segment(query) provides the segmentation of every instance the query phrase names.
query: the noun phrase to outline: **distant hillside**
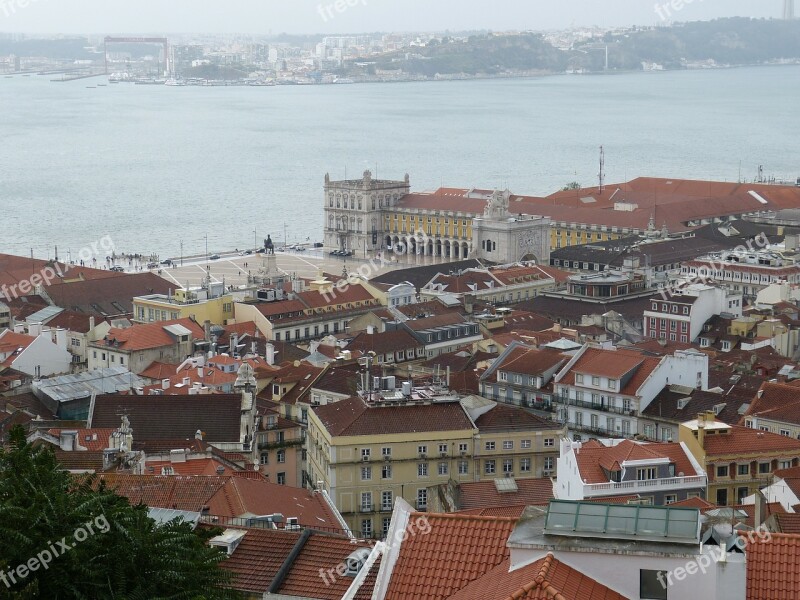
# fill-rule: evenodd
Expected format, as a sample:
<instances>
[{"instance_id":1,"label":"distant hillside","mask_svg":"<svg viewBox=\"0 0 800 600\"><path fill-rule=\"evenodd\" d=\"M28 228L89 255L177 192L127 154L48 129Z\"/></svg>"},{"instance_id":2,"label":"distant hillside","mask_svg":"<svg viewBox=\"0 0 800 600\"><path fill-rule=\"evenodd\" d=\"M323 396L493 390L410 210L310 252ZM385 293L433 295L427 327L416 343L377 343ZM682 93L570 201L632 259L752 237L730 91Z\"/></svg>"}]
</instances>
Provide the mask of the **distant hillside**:
<instances>
[{"instance_id":1,"label":"distant hillside","mask_svg":"<svg viewBox=\"0 0 800 600\"><path fill-rule=\"evenodd\" d=\"M476 35L463 42L445 38L441 42L381 57L368 71L401 69L411 75L429 77L439 74L491 75L529 71L562 72L566 69L604 70L605 50L608 45L610 69L629 70L641 69L642 61L662 64L666 68L683 68L691 62L713 61L720 65L760 64L781 59L800 60L800 21L766 20L732 18L703 22L695 22L659 28L634 28L623 33L585 41L568 50L557 49L538 34L508 35ZM366 74L367 70L357 68L354 60L349 70L353 74Z\"/></svg>"}]
</instances>

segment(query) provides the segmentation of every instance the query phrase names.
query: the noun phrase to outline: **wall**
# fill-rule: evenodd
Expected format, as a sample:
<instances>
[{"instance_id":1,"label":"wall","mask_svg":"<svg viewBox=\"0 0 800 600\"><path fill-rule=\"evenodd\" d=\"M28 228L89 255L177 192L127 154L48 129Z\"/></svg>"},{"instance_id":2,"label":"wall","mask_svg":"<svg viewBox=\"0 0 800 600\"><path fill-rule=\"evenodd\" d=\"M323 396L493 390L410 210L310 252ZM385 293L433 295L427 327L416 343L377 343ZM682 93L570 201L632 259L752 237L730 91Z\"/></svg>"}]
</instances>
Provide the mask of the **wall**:
<instances>
[{"instance_id":1,"label":"wall","mask_svg":"<svg viewBox=\"0 0 800 600\"><path fill-rule=\"evenodd\" d=\"M12 368L32 376L48 377L54 375L70 373L71 354L64 348L58 346L50 340L50 333L43 333L18 355L12 364Z\"/></svg>"}]
</instances>

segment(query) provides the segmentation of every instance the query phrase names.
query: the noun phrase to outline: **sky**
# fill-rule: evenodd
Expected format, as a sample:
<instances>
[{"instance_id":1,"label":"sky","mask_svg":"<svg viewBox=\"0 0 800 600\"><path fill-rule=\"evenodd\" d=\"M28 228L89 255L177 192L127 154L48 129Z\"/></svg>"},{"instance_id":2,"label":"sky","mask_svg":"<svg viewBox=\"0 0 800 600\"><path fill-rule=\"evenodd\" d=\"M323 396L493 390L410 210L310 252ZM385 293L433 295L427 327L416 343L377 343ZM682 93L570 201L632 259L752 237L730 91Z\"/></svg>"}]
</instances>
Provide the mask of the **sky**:
<instances>
[{"instance_id":1,"label":"sky","mask_svg":"<svg viewBox=\"0 0 800 600\"><path fill-rule=\"evenodd\" d=\"M187 0L0 0L0 31L32 33L240 33L249 34L306 33L342 34L364 32L471 30L562 29L574 26L654 25L672 20L681 21L703 20L727 16L780 17L784 0L337 0Z\"/></svg>"}]
</instances>

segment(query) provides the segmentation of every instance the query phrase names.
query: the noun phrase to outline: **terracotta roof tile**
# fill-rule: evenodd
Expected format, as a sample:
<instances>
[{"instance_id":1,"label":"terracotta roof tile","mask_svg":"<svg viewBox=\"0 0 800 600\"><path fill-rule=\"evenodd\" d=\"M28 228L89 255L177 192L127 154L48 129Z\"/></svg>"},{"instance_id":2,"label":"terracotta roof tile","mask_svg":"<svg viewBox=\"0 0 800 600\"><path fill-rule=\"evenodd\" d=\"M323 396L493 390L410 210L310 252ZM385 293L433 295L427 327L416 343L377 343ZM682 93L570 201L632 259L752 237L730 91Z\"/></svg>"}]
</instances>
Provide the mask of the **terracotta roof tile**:
<instances>
[{"instance_id":1,"label":"terracotta roof tile","mask_svg":"<svg viewBox=\"0 0 800 600\"><path fill-rule=\"evenodd\" d=\"M107 276L97 279L64 283L56 282L46 287L47 294L55 305L67 309L103 318L133 314L133 297L151 294L167 294L176 286L154 273L148 272L132 274L123 274L112 272Z\"/></svg>"},{"instance_id":2,"label":"terracotta roof tile","mask_svg":"<svg viewBox=\"0 0 800 600\"><path fill-rule=\"evenodd\" d=\"M742 425L747 417L757 417L800 426L800 387L778 383L764 382L756 395L747 411L742 417Z\"/></svg>"},{"instance_id":3,"label":"terracotta roof tile","mask_svg":"<svg viewBox=\"0 0 800 600\"><path fill-rule=\"evenodd\" d=\"M500 370L518 374L523 374L531 376L538 376L567 362L567 357L561 353L549 350L540 350L524 346L520 346L513 349L502 361L492 366L495 371Z\"/></svg>"},{"instance_id":4,"label":"terracotta roof tile","mask_svg":"<svg viewBox=\"0 0 800 600\"><path fill-rule=\"evenodd\" d=\"M510 572L510 561L504 561L482 577L449 598L450 600L627 600L624 596L604 586L588 576L559 561L550 552L546 557Z\"/></svg>"},{"instance_id":5,"label":"terracotta roof tile","mask_svg":"<svg viewBox=\"0 0 800 600\"><path fill-rule=\"evenodd\" d=\"M800 562L800 535L772 533L770 539L759 539L755 542L747 545L747 600L796 600L798 591L800 587L800 571L797 567Z\"/></svg>"},{"instance_id":6,"label":"terracotta roof tile","mask_svg":"<svg viewBox=\"0 0 800 600\"><path fill-rule=\"evenodd\" d=\"M789 513L775 514L775 522L777 526L778 532L790 534L800 534L800 514Z\"/></svg>"},{"instance_id":7,"label":"terracotta roof tile","mask_svg":"<svg viewBox=\"0 0 800 600\"><path fill-rule=\"evenodd\" d=\"M505 545L517 522L514 518L412 513L410 523L415 524L417 519L424 518L430 527L430 533L424 535L412 529L403 543L388 586L385 600L444 600L484 575L509 558L509 550Z\"/></svg>"},{"instance_id":8,"label":"terracotta roof tile","mask_svg":"<svg viewBox=\"0 0 800 600\"><path fill-rule=\"evenodd\" d=\"M554 497L553 490L553 484L550 478L533 478L529 479L515 479L519 491L499 493L493 480L474 482L459 483L460 509L465 510L482 509L526 505L545 505Z\"/></svg>"},{"instance_id":9,"label":"terracotta roof tile","mask_svg":"<svg viewBox=\"0 0 800 600\"><path fill-rule=\"evenodd\" d=\"M332 436L388 435L406 433L472 430L473 424L459 402L444 402L425 405L402 405L369 407L358 396L349 399L318 407L311 408Z\"/></svg>"},{"instance_id":10,"label":"terracotta roof tile","mask_svg":"<svg viewBox=\"0 0 800 600\"><path fill-rule=\"evenodd\" d=\"M773 433L732 425L729 434L706 435L704 445L705 452L708 457L734 455L741 452L741 448L746 448L751 452L776 452L785 451L793 456L800 456L800 441Z\"/></svg>"},{"instance_id":11,"label":"terracotta roof tile","mask_svg":"<svg viewBox=\"0 0 800 600\"><path fill-rule=\"evenodd\" d=\"M349 555L359 549L372 550L368 542L316 533L311 534L294 560L278 592L282 595L312 598L324 600L340 600L353 582L353 577L340 576L334 572L332 580L329 573L324 580L320 574L341 565Z\"/></svg>"},{"instance_id":12,"label":"terracotta roof tile","mask_svg":"<svg viewBox=\"0 0 800 600\"><path fill-rule=\"evenodd\" d=\"M275 576L294 547L301 534L296 531L280 531L261 529L247 529L245 535L232 555L219 565L224 569L235 574L231 587L240 591L262 593L267 592Z\"/></svg>"},{"instance_id":13,"label":"terracotta roof tile","mask_svg":"<svg viewBox=\"0 0 800 600\"><path fill-rule=\"evenodd\" d=\"M581 479L590 484L603 483L608 483L610 479L605 471L619 471L624 461L629 460L654 459L667 457L675 466L675 473L683 473L687 476L693 476L698 474L692 465L688 452L681 444L673 443L643 443L624 440L614 446L608 447L599 443L590 445L584 443L576 456Z\"/></svg>"},{"instance_id":14,"label":"terracotta roof tile","mask_svg":"<svg viewBox=\"0 0 800 600\"><path fill-rule=\"evenodd\" d=\"M176 325L184 327L190 331L190 340L203 340L205 334L204 329L190 318L184 318L170 321L162 321L151 323L134 325L126 329L114 328L109 329L105 339L120 343L119 348L126 351L134 351L158 348L175 345L177 339L165 329L169 326ZM94 345L103 345L105 341L101 340Z\"/></svg>"}]
</instances>

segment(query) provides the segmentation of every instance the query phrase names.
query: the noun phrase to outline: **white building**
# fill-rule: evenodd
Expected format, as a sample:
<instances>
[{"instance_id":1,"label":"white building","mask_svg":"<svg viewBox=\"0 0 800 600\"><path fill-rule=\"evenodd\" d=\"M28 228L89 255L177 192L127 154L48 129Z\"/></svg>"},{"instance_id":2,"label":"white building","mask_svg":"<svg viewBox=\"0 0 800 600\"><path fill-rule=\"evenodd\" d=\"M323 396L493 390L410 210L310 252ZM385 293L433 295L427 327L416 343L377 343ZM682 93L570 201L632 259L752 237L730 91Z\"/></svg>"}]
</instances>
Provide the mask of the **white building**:
<instances>
[{"instance_id":1,"label":"white building","mask_svg":"<svg viewBox=\"0 0 800 600\"><path fill-rule=\"evenodd\" d=\"M685 343L693 343L703 331L704 324L713 316L724 314L739 318L742 314L743 297L741 291L732 291L725 287L694 283L682 288L665 292L662 297L653 298L649 309L644 311L644 333L646 337Z\"/></svg>"},{"instance_id":2,"label":"white building","mask_svg":"<svg viewBox=\"0 0 800 600\"><path fill-rule=\"evenodd\" d=\"M666 505L692 497L704 497L707 480L704 471L683 443L653 443L614 439L591 440L585 443L562 438L557 468L557 481L553 491L557 499L580 500L618 496L639 495L645 504Z\"/></svg>"},{"instance_id":3,"label":"white building","mask_svg":"<svg viewBox=\"0 0 800 600\"><path fill-rule=\"evenodd\" d=\"M710 254L682 264L681 273L686 278L730 284L735 292L742 292L746 298L755 298L759 291L774 283L785 281L791 284L800 284L800 266L794 256L768 249L736 249L728 251Z\"/></svg>"},{"instance_id":4,"label":"white building","mask_svg":"<svg viewBox=\"0 0 800 600\"><path fill-rule=\"evenodd\" d=\"M696 350L677 351L673 354L661 357L645 355L638 351L591 347L587 344L554 376L554 399L559 420L567 424L573 439L582 440L596 435L630 438L638 434L654 440L656 428L639 424L639 415L665 387L672 384L706 390L708 385L708 356Z\"/></svg>"},{"instance_id":5,"label":"white building","mask_svg":"<svg viewBox=\"0 0 800 600\"><path fill-rule=\"evenodd\" d=\"M773 472L774 483L760 489L763 494L767 503L779 502L788 513L796 513L796 507L800 506L800 467L794 467ZM756 503L756 495L754 494L743 499L742 504L753 505Z\"/></svg>"},{"instance_id":6,"label":"white building","mask_svg":"<svg viewBox=\"0 0 800 600\"><path fill-rule=\"evenodd\" d=\"M29 329L29 335L14 332L7 329L0 333L0 367L10 368L26 374L37 379L54 375L69 373L72 356L67 350L67 332L63 329L50 332L42 332L39 324L30 324Z\"/></svg>"}]
</instances>

